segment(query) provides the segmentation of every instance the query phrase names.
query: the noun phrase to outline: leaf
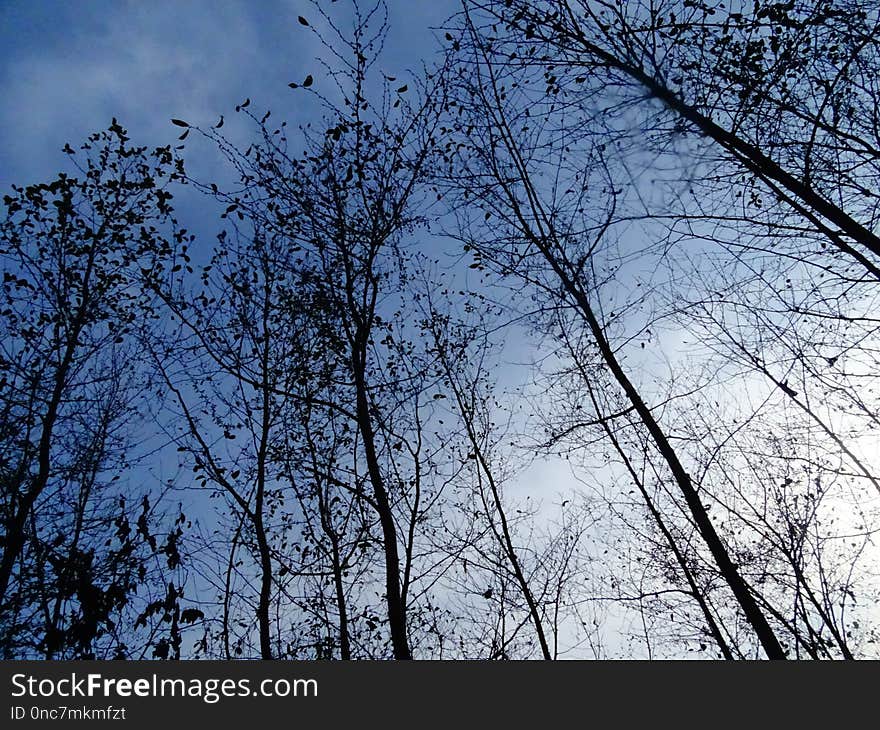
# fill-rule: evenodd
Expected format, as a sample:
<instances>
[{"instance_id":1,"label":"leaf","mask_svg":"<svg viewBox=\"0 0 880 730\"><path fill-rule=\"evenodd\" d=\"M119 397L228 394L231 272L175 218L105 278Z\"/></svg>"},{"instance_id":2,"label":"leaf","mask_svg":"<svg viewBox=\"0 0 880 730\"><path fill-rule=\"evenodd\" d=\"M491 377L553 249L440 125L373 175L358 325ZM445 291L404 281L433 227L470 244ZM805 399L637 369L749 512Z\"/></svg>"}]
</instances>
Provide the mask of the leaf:
<instances>
[{"instance_id":1,"label":"leaf","mask_svg":"<svg viewBox=\"0 0 880 730\"><path fill-rule=\"evenodd\" d=\"M222 127L224 123L224 117L222 114L219 121L215 126L214 129L218 129Z\"/></svg>"},{"instance_id":2,"label":"leaf","mask_svg":"<svg viewBox=\"0 0 880 730\"><path fill-rule=\"evenodd\" d=\"M298 20L301 25L305 26L309 26L309 22L302 16L298 16Z\"/></svg>"},{"instance_id":3,"label":"leaf","mask_svg":"<svg viewBox=\"0 0 880 730\"><path fill-rule=\"evenodd\" d=\"M405 93L408 89L408 85L405 84L397 89L397 93Z\"/></svg>"},{"instance_id":4,"label":"leaf","mask_svg":"<svg viewBox=\"0 0 880 730\"><path fill-rule=\"evenodd\" d=\"M163 638L159 642L154 645L153 653L152 654L154 658L163 659L167 659L169 654L170 646L167 640Z\"/></svg>"},{"instance_id":5,"label":"leaf","mask_svg":"<svg viewBox=\"0 0 880 730\"><path fill-rule=\"evenodd\" d=\"M187 624L196 622L196 621L204 619L204 614L201 610L194 608L187 608L181 612L180 617L181 622Z\"/></svg>"},{"instance_id":6,"label":"leaf","mask_svg":"<svg viewBox=\"0 0 880 730\"><path fill-rule=\"evenodd\" d=\"M187 127L187 129L190 125L186 122L180 119L172 118L171 121L174 125L182 127Z\"/></svg>"},{"instance_id":7,"label":"leaf","mask_svg":"<svg viewBox=\"0 0 880 730\"><path fill-rule=\"evenodd\" d=\"M313 79L312 75L308 75L301 85L305 88L306 88L310 87L313 83Z\"/></svg>"}]
</instances>

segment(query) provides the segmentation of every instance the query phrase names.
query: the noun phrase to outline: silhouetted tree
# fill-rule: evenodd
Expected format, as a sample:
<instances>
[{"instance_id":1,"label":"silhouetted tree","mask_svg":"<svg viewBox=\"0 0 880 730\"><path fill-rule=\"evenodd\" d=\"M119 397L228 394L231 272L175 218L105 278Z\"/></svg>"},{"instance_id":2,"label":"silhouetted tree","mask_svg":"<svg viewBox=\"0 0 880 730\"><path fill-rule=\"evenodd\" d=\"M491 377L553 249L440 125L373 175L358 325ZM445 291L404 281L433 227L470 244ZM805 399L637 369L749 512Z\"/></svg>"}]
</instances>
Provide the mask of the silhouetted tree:
<instances>
[{"instance_id":1,"label":"silhouetted tree","mask_svg":"<svg viewBox=\"0 0 880 730\"><path fill-rule=\"evenodd\" d=\"M568 147L553 140L548 147L541 147L544 137L536 138L523 129L523 110L515 107L506 87L512 82L503 66L500 75L493 58L493 37L483 38L473 23L467 25L473 83L465 85L457 101L468 117L457 125L472 139L464 154L451 157L453 165L469 166L461 194L476 199L488 220L493 214L501 218L502 236L488 234L485 224L478 235L468 236L468 245L479 252L482 262L490 261L503 274L519 274L536 283L540 289L572 311L591 336L598 355L638 417L666 465L716 565L770 659L785 659L785 652L718 533L692 479L663 426L624 367L609 337L596 296L601 284L596 280L594 263L614 215L614 195L603 220L588 212L585 205L597 206L597 200L586 202L575 186L587 187L594 178L590 166L601 169L601 159L574 160L572 169L566 156ZM550 170L556 169L556 180L571 186L564 193L552 187L546 192L535 176L534 167L549 158Z\"/></svg>"},{"instance_id":2,"label":"silhouetted tree","mask_svg":"<svg viewBox=\"0 0 880 730\"><path fill-rule=\"evenodd\" d=\"M66 146L77 172L61 174L50 183L16 187L4 199L7 214L0 227L0 256L3 262L0 362L0 461L3 532L0 587L5 655L36 651L46 656L96 656L101 652L128 655L131 635L117 624L129 608L135 591L157 577L154 561L165 550L169 556L165 571L178 568L174 531L162 547L155 539L155 512L146 495L137 517L138 494L125 496L124 487L136 467L136 445L141 437L136 409L146 395L147 381L134 356L136 332L150 316L153 301L140 284L145 272L160 271L170 246L162 229L172 222L167 186L183 173L169 148L148 149L131 145L125 130L114 120L107 131L91 135L78 152Z\"/></svg>"}]
</instances>

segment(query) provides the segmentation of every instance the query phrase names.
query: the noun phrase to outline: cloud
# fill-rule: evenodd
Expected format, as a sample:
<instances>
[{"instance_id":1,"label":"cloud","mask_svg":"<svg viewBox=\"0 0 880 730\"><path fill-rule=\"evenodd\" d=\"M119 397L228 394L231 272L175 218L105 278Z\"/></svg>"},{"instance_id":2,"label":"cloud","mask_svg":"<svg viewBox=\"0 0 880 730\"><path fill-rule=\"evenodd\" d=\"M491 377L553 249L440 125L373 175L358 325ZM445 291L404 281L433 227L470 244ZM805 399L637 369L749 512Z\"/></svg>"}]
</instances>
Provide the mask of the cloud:
<instances>
[{"instance_id":1,"label":"cloud","mask_svg":"<svg viewBox=\"0 0 880 730\"><path fill-rule=\"evenodd\" d=\"M63 164L60 148L68 141L75 145L93 130L104 128L114 116L131 131L136 141L148 144L164 144L176 139L168 119L177 117L208 125L247 96L270 102L284 92L286 82L303 57L316 55L303 34L294 32L295 10L284 5L251 7L248 3L190 1L183 3L163 2L154 3L78 4L81 12L53 20L16 17L18 41L6 50L1 85L5 102L0 117L0 130L8 142L0 152L0 185L49 176Z\"/></svg>"},{"instance_id":2,"label":"cloud","mask_svg":"<svg viewBox=\"0 0 880 730\"><path fill-rule=\"evenodd\" d=\"M327 55L310 30L297 23L298 15L315 15L308 0L278 0L271 2L192 0L156 0L148 4L131 0L113 3L70 3L47 1L43 3L23 4L5 12L0 38L0 88L4 101L0 114L0 133L7 142L0 150L0 188L50 177L65 165L61 147L68 141L76 147L89 133L106 127L113 116L129 129L136 143L154 145L176 142L176 130L169 121L172 116L206 126L226 114L226 131L235 135L234 106L250 96L256 109L272 108L274 117L300 123L310 112L301 95L291 93L286 84L314 72L317 86L323 72L315 57ZM457 5L451 0L439 2L390 3L391 34L380 67L395 73L417 68L435 42L429 26L439 24ZM207 175L216 173L216 162L190 144L186 152L190 163L204 164ZM332 13L344 22L346 10L341 3ZM241 125L243 135L253 131Z\"/></svg>"}]
</instances>

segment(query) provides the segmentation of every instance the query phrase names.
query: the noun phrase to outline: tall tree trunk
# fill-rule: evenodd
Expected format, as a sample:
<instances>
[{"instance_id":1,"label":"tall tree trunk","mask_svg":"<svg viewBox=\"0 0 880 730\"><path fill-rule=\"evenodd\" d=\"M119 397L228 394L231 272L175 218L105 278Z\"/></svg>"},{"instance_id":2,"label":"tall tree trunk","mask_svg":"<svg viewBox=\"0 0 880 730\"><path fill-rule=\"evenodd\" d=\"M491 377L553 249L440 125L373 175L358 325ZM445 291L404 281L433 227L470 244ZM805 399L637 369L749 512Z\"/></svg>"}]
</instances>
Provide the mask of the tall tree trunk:
<instances>
[{"instance_id":1,"label":"tall tree trunk","mask_svg":"<svg viewBox=\"0 0 880 730\"><path fill-rule=\"evenodd\" d=\"M334 585L337 607L339 615L339 628L340 656L342 660L351 660L350 640L345 592L342 577L342 568L338 543L337 539L334 534L331 538L332 548L332 562Z\"/></svg>"},{"instance_id":2,"label":"tall tree trunk","mask_svg":"<svg viewBox=\"0 0 880 730\"><path fill-rule=\"evenodd\" d=\"M379 463L365 377L366 361L366 346L362 342L357 345L353 364L356 392L356 412L359 431L362 437L369 478L373 489L373 495L383 535L386 581L386 603L394 658L401 660L412 659L407 633L406 610L402 597L401 589L397 532L386 487Z\"/></svg>"},{"instance_id":3,"label":"tall tree trunk","mask_svg":"<svg viewBox=\"0 0 880 730\"><path fill-rule=\"evenodd\" d=\"M575 300L607 366L632 405L650 434L659 452L667 464L699 531L711 553L722 576L728 584L759 640L768 658L780 660L786 658L786 654L754 597L730 557L729 552L717 532L688 474L662 428L632 382L627 376L609 343L588 299L578 284L574 282L543 242L540 247L559 277L565 289Z\"/></svg>"}]
</instances>

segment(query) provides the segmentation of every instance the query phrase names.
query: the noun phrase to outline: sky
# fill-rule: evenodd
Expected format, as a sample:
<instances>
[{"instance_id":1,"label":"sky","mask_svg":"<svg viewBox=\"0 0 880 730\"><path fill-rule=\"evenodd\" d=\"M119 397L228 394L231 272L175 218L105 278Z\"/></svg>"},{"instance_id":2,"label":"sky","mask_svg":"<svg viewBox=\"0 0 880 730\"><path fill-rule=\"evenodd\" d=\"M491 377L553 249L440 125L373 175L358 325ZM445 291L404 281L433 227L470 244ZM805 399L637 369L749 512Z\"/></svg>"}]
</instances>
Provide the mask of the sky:
<instances>
[{"instance_id":1,"label":"sky","mask_svg":"<svg viewBox=\"0 0 880 730\"><path fill-rule=\"evenodd\" d=\"M172 116L205 125L233 112L235 105L250 97L258 108L269 108L292 123L303 113L287 84L314 73L317 87L322 79L315 59L321 50L315 35L298 23L298 16L315 19L316 12L307 0L177 0L152 0L148 3L131 0L0 0L0 92L4 101L0 109L0 187L5 191L12 183L28 183L50 177L65 166L61 149L67 141L75 147L91 132L106 128L113 116L130 132L135 142L152 145L174 143L180 130L169 124ZM432 30L457 8L455 0L397 0L389 3L391 32L381 66L390 74L404 76L407 69L416 70L439 46ZM194 158L187 150L189 166L210 175L214 160ZM345 14L345 3L322 2L331 12Z\"/></svg>"}]
</instances>

